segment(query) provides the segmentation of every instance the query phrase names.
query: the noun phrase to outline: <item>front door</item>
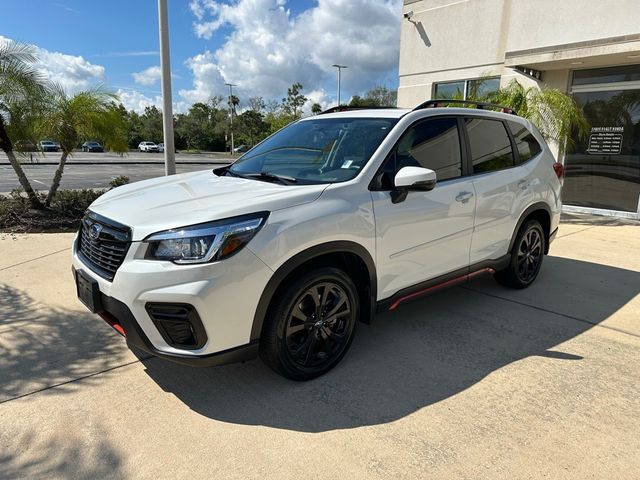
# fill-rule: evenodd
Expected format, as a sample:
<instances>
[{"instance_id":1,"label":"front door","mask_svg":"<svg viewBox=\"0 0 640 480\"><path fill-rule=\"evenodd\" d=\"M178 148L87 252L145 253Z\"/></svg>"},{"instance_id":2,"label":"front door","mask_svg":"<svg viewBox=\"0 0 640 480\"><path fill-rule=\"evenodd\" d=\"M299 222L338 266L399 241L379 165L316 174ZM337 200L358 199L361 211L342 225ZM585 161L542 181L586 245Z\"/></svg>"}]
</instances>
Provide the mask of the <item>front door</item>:
<instances>
[{"instance_id":1,"label":"front door","mask_svg":"<svg viewBox=\"0 0 640 480\"><path fill-rule=\"evenodd\" d=\"M422 120L407 129L387 159L377 179L377 185L372 194L376 225L377 242L376 247L379 287L379 299L387 298L400 290L464 267L468 266L476 200L473 184L470 178L462 178L463 168L458 120L454 115ZM434 170L438 178L436 186L432 191L410 191L405 200L394 204L390 195L395 175L404 166L420 166Z\"/></svg>"}]
</instances>

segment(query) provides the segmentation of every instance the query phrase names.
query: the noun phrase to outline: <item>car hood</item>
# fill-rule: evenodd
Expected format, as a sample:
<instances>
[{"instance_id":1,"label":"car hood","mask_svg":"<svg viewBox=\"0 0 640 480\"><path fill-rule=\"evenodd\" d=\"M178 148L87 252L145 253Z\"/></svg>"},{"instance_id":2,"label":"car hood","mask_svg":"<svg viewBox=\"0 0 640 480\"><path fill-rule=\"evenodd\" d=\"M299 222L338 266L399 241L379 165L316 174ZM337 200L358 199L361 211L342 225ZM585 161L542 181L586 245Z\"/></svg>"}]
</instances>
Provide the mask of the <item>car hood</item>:
<instances>
[{"instance_id":1,"label":"car hood","mask_svg":"<svg viewBox=\"0 0 640 480\"><path fill-rule=\"evenodd\" d=\"M315 201L328 185L310 185L290 186L234 177L219 177L210 170L202 171L157 178L138 182L116 188L98 198L90 207L91 211L132 228L134 241L138 241L155 232L261 211L273 211Z\"/></svg>"}]
</instances>

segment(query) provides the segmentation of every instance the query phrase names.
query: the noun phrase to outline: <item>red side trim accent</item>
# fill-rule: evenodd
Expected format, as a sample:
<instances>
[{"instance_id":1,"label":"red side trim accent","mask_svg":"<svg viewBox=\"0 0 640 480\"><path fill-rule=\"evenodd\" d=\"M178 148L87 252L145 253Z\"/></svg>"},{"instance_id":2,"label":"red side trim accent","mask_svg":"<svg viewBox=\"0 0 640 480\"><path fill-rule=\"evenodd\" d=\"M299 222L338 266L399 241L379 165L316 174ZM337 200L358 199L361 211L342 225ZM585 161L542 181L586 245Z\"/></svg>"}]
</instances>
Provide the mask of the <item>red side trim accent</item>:
<instances>
[{"instance_id":1,"label":"red side trim accent","mask_svg":"<svg viewBox=\"0 0 640 480\"><path fill-rule=\"evenodd\" d=\"M126 338L126 334L123 328L113 316L106 312L103 312L99 314L102 319L121 335Z\"/></svg>"},{"instance_id":2,"label":"red side trim accent","mask_svg":"<svg viewBox=\"0 0 640 480\"><path fill-rule=\"evenodd\" d=\"M401 303L423 295L432 291L461 283L483 273L493 273L496 271L491 268L483 268L483 269L467 274L455 278L442 283L438 284L432 286L405 296L398 299L389 307L389 311L394 310Z\"/></svg>"}]
</instances>

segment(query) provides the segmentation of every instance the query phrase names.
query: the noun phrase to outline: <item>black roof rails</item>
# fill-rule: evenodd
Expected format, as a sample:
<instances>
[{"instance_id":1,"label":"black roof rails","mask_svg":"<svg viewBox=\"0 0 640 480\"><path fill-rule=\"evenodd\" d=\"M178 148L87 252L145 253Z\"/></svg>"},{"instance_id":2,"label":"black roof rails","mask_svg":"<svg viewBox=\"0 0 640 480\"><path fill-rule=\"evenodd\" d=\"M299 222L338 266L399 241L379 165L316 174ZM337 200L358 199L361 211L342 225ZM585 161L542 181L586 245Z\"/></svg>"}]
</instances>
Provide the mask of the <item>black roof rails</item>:
<instances>
[{"instance_id":1,"label":"black roof rails","mask_svg":"<svg viewBox=\"0 0 640 480\"><path fill-rule=\"evenodd\" d=\"M467 100L445 99L432 99L434 100L429 100L422 103L413 109L413 111L429 108L443 107L452 104L471 105L475 105L477 109L488 109L486 108L500 109L504 113L515 115L518 113L512 108L500 105L490 103Z\"/></svg>"},{"instance_id":2,"label":"black roof rails","mask_svg":"<svg viewBox=\"0 0 640 480\"><path fill-rule=\"evenodd\" d=\"M339 106L335 106L328 109L319 113L318 115L340 112L349 111L359 110L380 109L395 109L398 107L388 106L355 106L341 105Z\"/></svg>"}]
</instances>

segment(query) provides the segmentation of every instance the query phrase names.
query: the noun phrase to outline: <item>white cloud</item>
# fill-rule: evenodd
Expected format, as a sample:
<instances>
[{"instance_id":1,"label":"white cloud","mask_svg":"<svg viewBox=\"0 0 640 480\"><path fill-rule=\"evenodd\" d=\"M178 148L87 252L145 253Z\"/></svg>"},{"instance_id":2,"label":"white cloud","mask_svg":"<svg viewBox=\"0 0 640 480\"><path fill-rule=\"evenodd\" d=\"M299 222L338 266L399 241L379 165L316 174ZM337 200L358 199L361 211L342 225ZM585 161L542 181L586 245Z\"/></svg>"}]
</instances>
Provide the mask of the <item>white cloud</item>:
<instances>
[{"instance_id":1,"label":"white cloud","mask_svg":"<svg viewBox=\"0 0 640 480\"><path fill-rule=\"evenodd\" d=\"M132 110L140 113L144 111L145 107L154 106L152 105L159 106L162 104L162 100L161 96L156 96L153 98L149 97L138 91L134 90L128 90L118 89L117 94L121 102L127 110Z\"/></svg>"},{"instance_id":2,"label":"white cloud","mask_svg":"<svg viewBox=\"0 0 640 480\"><path fill-rule=\"evenodd\" d=\"M85 89L97 84L104 82L105 76L105 70L104 66L92 64L81 56L70 55L58 52L52 52L41 47L33 46L38 60L33 64L46 78L61 85L67 92L72 93ZM0 36L0 44L9 41L7 37Z\"/></svg>"},{"instance_id":3,"label":"white cloud","mask_svg":"<svg viewBox=\"0 0 640 480\"><path fill-rule=\"evenodd\" d=\"M140 72L136 72L132 74L133 78L136 83L141 85L150 86L156 84L160 80L161 76L161 70L160 66L152 66Z\"/></svg>"},{"instance_id":4,"label":"white cloud","mask_svg":"<svg viewBox=\"0 0 640 480\"><path fill-rule=\"evenodd\" d=\"M119 88L116 92L119 98L119 100L127 110L131 111L132 110L138 113L143 113L146 107L155 106L162 110L162 95L156 95L152 97L148 96L141 92L134 89L129 89ZM190 105L189 103L182 101L173 102L173 114L183 113L187 111Z\"/></svg>"},{"instance_id":5,"label":"white cloud","mask_svg":"<svg viewBox=\"0 0 640 480\"><path fill-rule=\"evenodd\" d=\"M282 98L291 84L297 81L303 84L305 92L320 91L326 82L335 78L336 72L330 65L337 63L347 64L350 68L343 71L342 87L346 98L349 92L358 93L388 80L397 67L402 0L318 0L318 4L295 17L287 8L285 0L238 0L232 4L214 0L192 0L190 7L195 17L194 30L197 36L208 39L223 26L231 26L232 32L222 46L214 52L208 50L187 60L186 64L194 76L193 89L179 91L185 101L204 101L213 94L226 94L225 82L237 83L240 98L258 95L268 98ZM324 93L323 101L327 102L335 96Z\"/></svg>"}]
</instances>

